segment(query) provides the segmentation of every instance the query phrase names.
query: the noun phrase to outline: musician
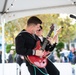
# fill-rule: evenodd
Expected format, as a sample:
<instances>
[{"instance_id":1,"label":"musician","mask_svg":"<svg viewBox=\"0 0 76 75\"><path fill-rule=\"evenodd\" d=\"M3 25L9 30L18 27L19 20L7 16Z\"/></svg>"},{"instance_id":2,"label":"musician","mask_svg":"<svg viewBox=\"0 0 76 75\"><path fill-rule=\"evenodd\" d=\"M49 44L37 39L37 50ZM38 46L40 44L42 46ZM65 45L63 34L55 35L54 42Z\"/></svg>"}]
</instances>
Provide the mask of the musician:
<instances>
[{"instance_id":1,"label":"musician","mask_svg":"<svg viewBox=\"0 0 76 75\"><path fill-rule=\"evenodd\" d=\"M59 75L59 72L58 69L54 66L54 64L52 63L52 60L49 59L48 57L48 63L46 67L48 73L49 73L49 75ZM42 34L43 33L43 29L41 25L40 28L38 31L36 31L36 34L40 38L40 41L41 41L41 46L44 42L46 38L45 37L44 38ZM50 42L51 41L50 47L51 46L51 51L53 51L56 46L57 43L57 37L55 39L51 38ZM49 39L47 39L48 41ZM50 43L48 42L48 44ZM50 52L50 51L49 52ZM53 61L54 61L54 60Z\"/></svg>"},{"instance_id":2,"label":"musician","mask_svg":"<svg viewBox=\"0 0 76 75\"><path fill-rule=\"evenodd\" d=\"M36 67L32 64L31 64L27 58L27 56L33 55L41 57L44 55L44 51L40 50L34 50L36 46L37 41L40 41L39 37L35 34L37 30L38 31L40 28L40 24L41 26L42 22L38 17L34 16L33 16L29 18L27 22L27 26L26 29L24 29L19 33L15 39L16 48L16 52L19 54L24 56L26 61L26 64L30 73L30 75L47 75L49 72L49 75L59 75L59 71L53 67L51 65L51 70L48 68L50 67L47 67L49 64L50 63L47 64L46 68L42 68ZM50 47L51 46L47 45L48 50L52 51L51 50ZM50 71L46 71L49 69Z\"/></svg>"},{"instance_id":3,"label":"musician","mask_svg":"<svg viewBox=\"0 0 76 75\"><path fill-rule=\"evenodd\" d=\"M50 37L48 37L47 41L48 40L48 44L50 44L51 47L51 51L53 51L56 46L57 43L57 37L54 39ZM36 31L36 34L39 38L41 43L41 46L44 42L46 38L45 37L43 37L42 33L43 33L43 29L41 25L40 28L38 31ZM49 42L49 41L51 41ZM52 42L50 43L50 42Z\"/></svg>"}]
</instances>

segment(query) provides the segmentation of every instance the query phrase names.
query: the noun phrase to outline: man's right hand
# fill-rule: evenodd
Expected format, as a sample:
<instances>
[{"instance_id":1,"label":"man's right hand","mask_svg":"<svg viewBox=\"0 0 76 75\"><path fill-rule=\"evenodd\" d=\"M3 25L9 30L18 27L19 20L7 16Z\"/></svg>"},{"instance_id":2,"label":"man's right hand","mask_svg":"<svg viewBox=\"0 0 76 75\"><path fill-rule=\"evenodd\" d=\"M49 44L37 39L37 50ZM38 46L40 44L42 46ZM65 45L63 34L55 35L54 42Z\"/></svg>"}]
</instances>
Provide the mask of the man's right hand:
<instances>
[{"instance_id":1,"label":"man's right hand","mask_svg":"<svg viewBox=\"0 0 76 75\"><path fill-rule=\"evenodd\" d=\"M36 50L36 54L34 55L42 57L44 55L44 51L40 50Z\"/></svg>"}]
</instances>

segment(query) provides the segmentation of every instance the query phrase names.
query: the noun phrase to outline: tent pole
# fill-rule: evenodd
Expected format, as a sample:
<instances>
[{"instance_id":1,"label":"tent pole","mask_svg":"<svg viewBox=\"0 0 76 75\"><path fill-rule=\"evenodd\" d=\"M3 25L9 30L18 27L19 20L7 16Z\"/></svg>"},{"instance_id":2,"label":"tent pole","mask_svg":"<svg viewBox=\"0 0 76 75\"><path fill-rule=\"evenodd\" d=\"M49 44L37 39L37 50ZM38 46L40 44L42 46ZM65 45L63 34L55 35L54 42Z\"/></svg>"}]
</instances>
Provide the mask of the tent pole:
<instances>
[{"instance_id":1,"label":"tent pole","mask_svg":"<svg viewBox=\"0 0 76 75\"><path fill-rule=\"evenodd\" d=\"M1 15L1 19L2 31L2 75L4 75L4 69L5 57L5 51L4 46L5 42L4 35L4 30L5 20L4 15L5 14Z\"/></svg>"}]
</instances>

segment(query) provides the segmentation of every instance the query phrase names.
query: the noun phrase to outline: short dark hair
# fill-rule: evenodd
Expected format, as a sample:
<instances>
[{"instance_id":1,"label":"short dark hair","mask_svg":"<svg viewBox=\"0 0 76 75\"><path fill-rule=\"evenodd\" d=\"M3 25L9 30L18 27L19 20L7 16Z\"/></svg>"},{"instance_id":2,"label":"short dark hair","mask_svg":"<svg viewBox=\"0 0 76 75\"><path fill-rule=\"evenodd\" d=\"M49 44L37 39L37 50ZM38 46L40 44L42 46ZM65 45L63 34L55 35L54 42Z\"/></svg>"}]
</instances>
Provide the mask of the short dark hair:
<instances>
[{"instance_id":1,"label":"short dark hair","mask_svg":"<svg viewBox=\"0 0 76 75\"><path fill-rule=\"evenodd\" d=\"M37 24L42 24L42 22L38 17L34 16L33 16L29 18L27 22L27 25L32 24L30 23Z\"/></svg>"}]
</instances>

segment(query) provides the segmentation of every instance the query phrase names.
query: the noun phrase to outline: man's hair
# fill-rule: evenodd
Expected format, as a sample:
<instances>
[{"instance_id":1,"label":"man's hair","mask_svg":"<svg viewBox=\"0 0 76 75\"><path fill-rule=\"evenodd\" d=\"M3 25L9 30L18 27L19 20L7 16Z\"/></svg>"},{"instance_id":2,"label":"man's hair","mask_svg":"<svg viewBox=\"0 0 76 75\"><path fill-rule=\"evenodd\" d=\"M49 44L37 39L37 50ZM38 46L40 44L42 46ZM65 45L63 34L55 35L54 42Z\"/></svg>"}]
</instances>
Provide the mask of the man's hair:
<instances>
[{"instance_id":1,"label":"man's hair","mask_svg":"<svg viewBox=\"0 0 76 75\"><path fill-rule=\"evenodd\" d=\"M28 27L30 24L42 24L42 22L38 17L34 16L33 16L29 18L27 22Z\"/></svg>"}]
</instances>

